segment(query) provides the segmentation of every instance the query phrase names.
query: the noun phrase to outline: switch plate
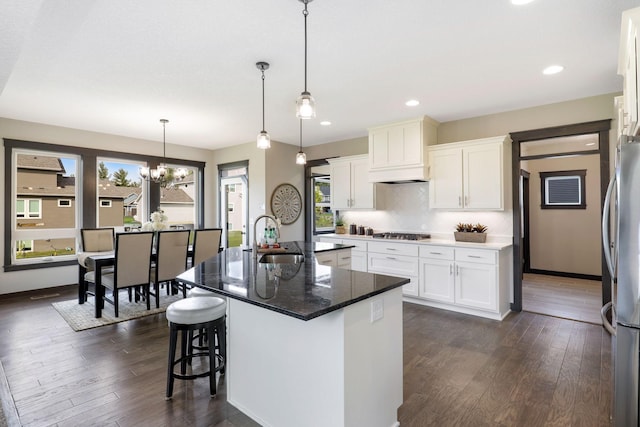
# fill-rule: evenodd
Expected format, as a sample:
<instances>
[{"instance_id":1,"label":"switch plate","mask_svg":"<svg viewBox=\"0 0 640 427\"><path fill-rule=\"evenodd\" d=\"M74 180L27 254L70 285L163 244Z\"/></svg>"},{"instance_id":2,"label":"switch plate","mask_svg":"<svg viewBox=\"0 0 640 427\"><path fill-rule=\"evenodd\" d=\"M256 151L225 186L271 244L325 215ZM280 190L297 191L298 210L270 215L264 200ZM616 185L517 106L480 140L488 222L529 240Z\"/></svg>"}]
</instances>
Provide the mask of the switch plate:
<instances>
[{"instance_id":1,"label":"switch plate","mask_svg":"<svg viewBox=\"0 0 640 427\"><path fill-rule=\"evenodd\" d=\"M384 306L383 301L384 300L380 299L371 302L371 323L372 323L383 318L384 316Z\"/></svg>"}]
</instances>

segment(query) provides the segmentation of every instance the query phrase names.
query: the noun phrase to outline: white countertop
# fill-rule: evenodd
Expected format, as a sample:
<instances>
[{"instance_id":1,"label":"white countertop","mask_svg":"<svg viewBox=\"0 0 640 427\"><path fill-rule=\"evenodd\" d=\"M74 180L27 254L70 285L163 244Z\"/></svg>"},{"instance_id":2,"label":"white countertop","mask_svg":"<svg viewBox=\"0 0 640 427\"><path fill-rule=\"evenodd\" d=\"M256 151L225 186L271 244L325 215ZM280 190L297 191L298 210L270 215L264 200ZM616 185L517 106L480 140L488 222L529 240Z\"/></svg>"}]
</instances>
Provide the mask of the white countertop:
<instances>
[{"instance_id":1,"label":"white countertop","mask_svg":"<svg viewBox=\"0 0 640 427\"><path fill-rule=\"evenodd\" d=\"M362 240L374 242L390 242L404 244L435 245L466 248L500 250L513 246L511 242L496 241L491 241L484 243L458 242L453 239L453 233L451 233L452 237L451 239L444 238L439 236L433 237L429 239L415 240L388 239L378 238L374 238L371 236L347 234L324 234L316 236L320 238L324 237L342 239Z\"/></svg>"}]
</instances>

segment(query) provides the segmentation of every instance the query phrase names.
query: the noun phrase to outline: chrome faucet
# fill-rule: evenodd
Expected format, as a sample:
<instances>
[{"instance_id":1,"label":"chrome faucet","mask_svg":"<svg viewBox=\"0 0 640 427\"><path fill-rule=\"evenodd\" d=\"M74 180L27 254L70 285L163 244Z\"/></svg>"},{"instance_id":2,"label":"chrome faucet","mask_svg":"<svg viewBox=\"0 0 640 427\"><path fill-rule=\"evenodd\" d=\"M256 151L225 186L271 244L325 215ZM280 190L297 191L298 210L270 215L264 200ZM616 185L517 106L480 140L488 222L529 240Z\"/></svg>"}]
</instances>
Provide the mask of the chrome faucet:
<instances>
[{"instance_id":1,"label":"chrome faucet","mask_svg":"<svg viewBox=\"0 0 640 427\"><path fill-rule=\"evenodd\" d=\"M270 215L262 214L256 218L254 222L253 233L253 242L252 247L253 257L256 258L258 253L257 242L257 232L256 234L257 225L260 219L264 218L267 220L272 220L276 227L277 238L280 239L280 220L274 216Z\"/></svg>"}]
</instances>

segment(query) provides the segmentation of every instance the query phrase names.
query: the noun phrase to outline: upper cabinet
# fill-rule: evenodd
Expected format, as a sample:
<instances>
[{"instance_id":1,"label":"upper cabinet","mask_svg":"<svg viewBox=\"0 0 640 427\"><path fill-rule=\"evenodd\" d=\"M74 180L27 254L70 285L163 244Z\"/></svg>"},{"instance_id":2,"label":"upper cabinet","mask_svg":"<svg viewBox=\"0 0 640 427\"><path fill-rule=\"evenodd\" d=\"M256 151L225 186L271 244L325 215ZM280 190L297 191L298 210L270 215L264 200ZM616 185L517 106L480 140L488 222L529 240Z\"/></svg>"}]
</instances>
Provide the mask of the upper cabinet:
<instances>
[{"instance_id":1,"label":"upper cabinet","mask_svg":"<svg viewBox=\"0 0 640 427\"><path fill-rule=\"evenodd\" d=\"M429 147L430 188L429 186L430 208L450 209L489 210L503 210L505 206L505 196L509 191L508 183L510 179L507 147L510 140L508 136L495 137L455 143L445 144Z\"/></svg>"},{"instance_id":2,"label":"upper cabinet","mask_svg":"<svg viewBox=\"0 0 640 427\"><path fill-rule=\"evenodd\" d=\"M640 69L640 42L639 38L640 32L640 8L635 8L624 12L622 16L620 48L619 54L618 73L624 77L624 97L622 103L622 113L621 111L622 125L618 128L626 135L636 136L640 134L640 120L639 122L640 100L639 92L640 86L640 76L638 72Z\"/></svg>"},{"instance_id":3,"label":"upper cabinet","mask_svg":"<svg viewBox=\"0 0 640 427\"><path fill-rule=\"evenodd\" d=\"M376 182L428 181L427 168L427 146L436 143L438 122L426 116L417 119L376 127L369 129L369 181Z\"/></svg>"},{"instance_id":4,"label":"upper cabinet","mask_svg":"<svg viewBox=\"0 0 640 427\"><path fill-rule=\"evenodd\" d=\"M331 180L331 204L332 210L367 209L375 209L375 197L374 184L368 181L367 176L369 164L367 155L362 155L358 156L352 156L329 159Z\"/></svg>"}]
</instances>

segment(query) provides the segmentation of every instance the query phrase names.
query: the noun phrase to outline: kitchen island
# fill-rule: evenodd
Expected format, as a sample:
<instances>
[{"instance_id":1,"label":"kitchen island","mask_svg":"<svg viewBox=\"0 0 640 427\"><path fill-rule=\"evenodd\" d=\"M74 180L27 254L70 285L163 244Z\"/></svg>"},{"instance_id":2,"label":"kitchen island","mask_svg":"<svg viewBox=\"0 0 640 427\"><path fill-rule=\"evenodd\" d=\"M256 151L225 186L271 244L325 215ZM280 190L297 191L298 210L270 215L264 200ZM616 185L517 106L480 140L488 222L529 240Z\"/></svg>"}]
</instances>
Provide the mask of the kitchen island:
<instances>
[{"instance_id":1,"label":"kitchen island","mask_svg":"<svg viewBox=\"0 0 640 427\"><path fill-rule=\"evenodd\" d=\"M261 254L254 258L252 253L236 248L229 249L189 270L178 277L181 282L204 288L227 297L228 305L228 361L226 373L227 397L229 402L263 426L374 426L389 427L397 425L397 409L402 403L402 286L409 281L403 278L354 271L321 265L316 262L315 253L343 249L350 246L328 243L289 242L283 244L287 252L304 254L304 261L297 263L260 263Z\"/></svg>"}]
</instances>

